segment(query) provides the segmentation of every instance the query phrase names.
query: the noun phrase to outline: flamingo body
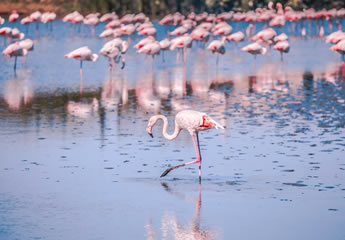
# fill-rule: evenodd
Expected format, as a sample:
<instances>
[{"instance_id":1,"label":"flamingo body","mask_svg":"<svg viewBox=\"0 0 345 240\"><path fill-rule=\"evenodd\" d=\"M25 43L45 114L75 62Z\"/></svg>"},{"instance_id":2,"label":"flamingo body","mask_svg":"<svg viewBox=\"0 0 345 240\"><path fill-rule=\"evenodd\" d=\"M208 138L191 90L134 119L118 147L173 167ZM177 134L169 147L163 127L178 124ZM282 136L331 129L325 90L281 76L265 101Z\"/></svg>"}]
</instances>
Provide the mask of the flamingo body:
<instances>
[{"instance_id":1,"label":"flamingo body","mask_svg":"<svg viewBox=\"0 0 345 240\"><path fill-rule=\"evenodd\" d=\"M255 43L250 44L242 48L241 51L244 51L250 53L254 55L260 54L264 55L265 54L267 50L259 44L255 42Z\"/></svg>"},{"instance_id":2,"label":"flamingo body","mask_svg":"<svg viewBox=\"0 0 345 240\"><path fill-rule=\"evenodd\" d=\"M73 58L77 60L84 61L91 61L95 62L98 58L98 56L97 54L93 54L90 49L86 46L79 48L69 53L64 56L66 58Z\"/></svg>"}]
</instances>

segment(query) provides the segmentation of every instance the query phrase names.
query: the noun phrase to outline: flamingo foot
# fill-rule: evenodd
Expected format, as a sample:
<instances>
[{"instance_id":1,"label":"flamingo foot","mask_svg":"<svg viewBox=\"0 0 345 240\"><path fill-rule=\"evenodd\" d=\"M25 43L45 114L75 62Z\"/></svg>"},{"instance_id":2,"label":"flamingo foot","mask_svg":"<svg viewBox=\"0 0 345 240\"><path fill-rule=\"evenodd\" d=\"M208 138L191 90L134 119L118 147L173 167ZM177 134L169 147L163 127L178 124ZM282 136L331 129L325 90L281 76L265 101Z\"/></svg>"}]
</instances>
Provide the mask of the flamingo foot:
<instances>
[{"instance_id":1,"label":"flamingo foot","mask_svg":"<svg viewBox=\"0 0 345 240\"><path fill-rule=\"evenodd\" d=\"M165 170L161 175L160 177L164 177L165 176L171 171L177 168L182 167L187 165L196 163L196 161L189 163L186 164L186 163L179 165L175 166Z\"/></svg>"},{"instance_id":2,"label":"flamingo foot","mask_svg":"<svg viewBox=\"0 0 345 240\"><path fill-rule=\"evenodd\" d=\"M174 169L172 168L168 168L170 169L166 169L160 176L160 177L164 177L165 176L172 170Z\"/></svg>"}]
</instances>

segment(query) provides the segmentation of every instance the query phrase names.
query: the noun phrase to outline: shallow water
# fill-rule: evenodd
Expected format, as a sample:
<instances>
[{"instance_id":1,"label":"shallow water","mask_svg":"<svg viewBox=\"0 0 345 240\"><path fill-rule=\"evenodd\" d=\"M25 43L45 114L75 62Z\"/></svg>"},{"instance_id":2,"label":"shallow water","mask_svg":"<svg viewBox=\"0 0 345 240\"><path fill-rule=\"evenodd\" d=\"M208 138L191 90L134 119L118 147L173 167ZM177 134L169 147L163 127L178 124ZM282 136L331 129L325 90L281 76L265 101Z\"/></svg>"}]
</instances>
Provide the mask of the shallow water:
<instances>
[{"instance_id":1,"label":"shallow water","mask_svg":"<svg viewBox=\"0 0 345 240\"><path fill-rule=\"evenodd\" d=\"M315 36L304 39L290 32L291 49L281 62L279 54L273 51L267 56L258 56L256 60L251 56L236 50L228 43L226 55L220 57L216 67L216 56L205 52L200 44L195 44L186 53L186 67L182 63L182 53L166 52L153 59L137 55L132 47L126 55L126 66L124 70L117 68L110 74L106 59L84 63L83 89L80 88L79 62L62 57L68 52L85 44L97 53L106 40L91 36L90 29L80 29L58 21L53 23L53 31L40 24L39 35L31 25L27 35L35 40L35 50L28 55L25 67L23 59L18 59L17 74L13 73L13 60L0 55L0 139L1 143L0 164L0 239L232 239L344 239L345 205L345 133L345 86L344 69L339 56L329 50L330 45ZM153 129L153 140L145 131L148 118L157 113L167 115L171 124L176 112L188 108L206 112L227 128L223 131L212 130L200 133L202 158L202 182L199 186L197 165L173 170L166 178L158 178L166 168L196 159L190 133L182 132L173 142L166 141L161 134L161 123ZM158 39L162 38L167 29L159 26ZM96 36L103 30L103 24L96 27ZM141 38L131 37L131 47Z\"/></svg>"}]
</instances>

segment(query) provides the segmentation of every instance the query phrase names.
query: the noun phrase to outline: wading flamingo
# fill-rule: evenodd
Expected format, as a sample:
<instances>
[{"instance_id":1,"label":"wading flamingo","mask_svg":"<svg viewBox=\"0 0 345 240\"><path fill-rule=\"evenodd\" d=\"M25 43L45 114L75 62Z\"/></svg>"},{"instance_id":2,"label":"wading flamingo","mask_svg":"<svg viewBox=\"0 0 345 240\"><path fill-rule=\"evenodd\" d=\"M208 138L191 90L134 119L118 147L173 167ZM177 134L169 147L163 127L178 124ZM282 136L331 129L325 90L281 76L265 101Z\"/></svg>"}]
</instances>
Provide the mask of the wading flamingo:
<instances>
[{"instance_id":1,"label":"wading flamingo","mask_svg":"<svg viewBox=\"0 0 345 240\"><path fill-rule=\"evenodd\" d=\"M66 54L64 57L67 58L73 58L77 60L80 60L80 93L82 96L83 82L83 76L82 65L83 61L90 61L94 62L98 59L98 55L91 52L91 50L86 46L79 48L71 52Z\"/></svg>"},{"instance_id":2,"label":"wading flamingo","mask_svg":"<svg viewBox=\"0 0 345 240\"><path fill-rule=\"evenodd\" d=\"M14 71L16 75L17 58L19 56L26 56L28 52L28 50L22 47L19 43L20 42L16 42L11 44L6 48L4 49L2 53L11 57L14 56L15 58L14 67Z\"/></svg>"},{"instance_id":3,"label":"wading flamingo","mask_svg":"<svg viewBox=\"0 0 345 240\"><path fill-rule=\"evenodd\" d=\"M179 165L166 169L161 175L160 177L164 177L171 171L177 168L194 164L199 163L199 181L201 181L201 157L199 141L198 132L201 131L207 130L211 128L224 129L224 127L218 123L206 114L204 113L192 110L184 110L177 113L175 119L175 128L174 133L170 135L167 131L168 127L168 120L165 116L161 115L157 115L153 116L149 119L148 125L146 130L151 137L153 137L152 133L152 129L159 119L162 119L164 124L162 133L165 138L169 140L173 140L178 136L182 129L187 130L191 134L193 141L197 157L197 160ZM194 139L196 134L196 140Z\"/></svg>"}]
</instances>

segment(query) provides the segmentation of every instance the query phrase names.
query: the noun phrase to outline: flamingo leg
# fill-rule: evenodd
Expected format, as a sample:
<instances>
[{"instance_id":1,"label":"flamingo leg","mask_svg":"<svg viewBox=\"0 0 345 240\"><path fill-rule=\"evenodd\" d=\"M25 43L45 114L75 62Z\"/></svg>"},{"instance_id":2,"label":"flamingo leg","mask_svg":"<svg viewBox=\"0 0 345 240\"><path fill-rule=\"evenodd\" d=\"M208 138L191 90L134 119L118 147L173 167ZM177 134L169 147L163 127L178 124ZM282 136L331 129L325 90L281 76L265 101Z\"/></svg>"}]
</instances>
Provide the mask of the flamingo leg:
<instances>
[{"instance_id":1,"label":"flamingo leg","mask_svg":"<svg viewBox=\"0 0 345 240\"><path fill-rule=\"evenodd\" d=\"M199 141L198 132L196 132L197 144L197 150L199 151L196 151L197 155L197 159L200 161L198 161L199 165L199 182L201 182L201 154ZM194 144L195 146L195 142L193 137Z\"/></svg>"},{"instance_id":2,"label":"flamingo leg","mask_svg":"<svg viewBox=\"0 0 345 240\"><path fill-rule=\"evenodd\" d=\"M167 169L162 173L160 177L164 177L165 176L171 171L178 168L186 166L193 164L199 163L199 183L201 180L201 159L200 150L198 134L196 132L197 140L196 142L195 137L193 134L192 137L193 141L197 157L197 160L190 162L178 165Z\"/></svg>"},{"instance_id":3,"label":"flamingo leg","mask_svg":"<svg viewBox=\"0 0 345 240\"><path fill-rule=\"evenodd\" d=\"M14 70L16 73L17 60L17 56L15 56L14 66Z\"/></svg>"},{"instance_id":4,"label":"flamingo leg","mask_svg":"<svg viewBox=\"0 0 345 240\"><path fill-rule=\"evenodd\" d=\"M80 61L80 94L82 97L83 89L83 76L82 65L83 61Z\"/></svg>"}]
</instances>

